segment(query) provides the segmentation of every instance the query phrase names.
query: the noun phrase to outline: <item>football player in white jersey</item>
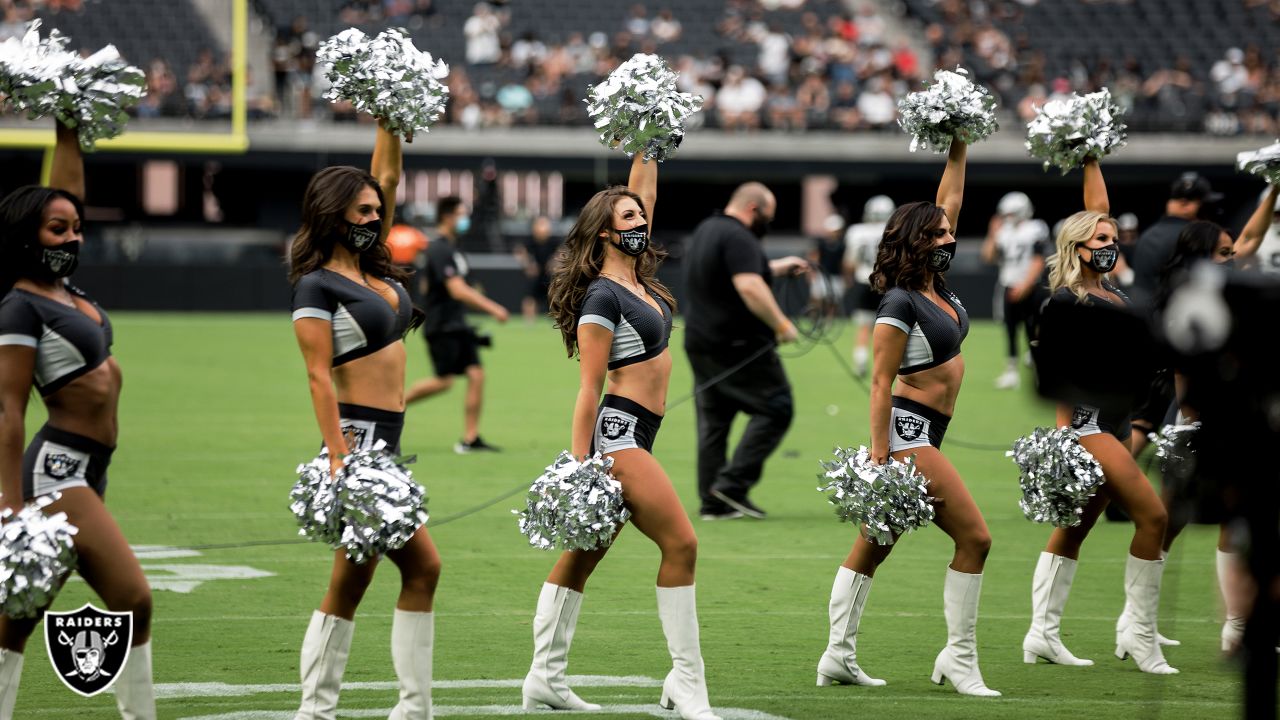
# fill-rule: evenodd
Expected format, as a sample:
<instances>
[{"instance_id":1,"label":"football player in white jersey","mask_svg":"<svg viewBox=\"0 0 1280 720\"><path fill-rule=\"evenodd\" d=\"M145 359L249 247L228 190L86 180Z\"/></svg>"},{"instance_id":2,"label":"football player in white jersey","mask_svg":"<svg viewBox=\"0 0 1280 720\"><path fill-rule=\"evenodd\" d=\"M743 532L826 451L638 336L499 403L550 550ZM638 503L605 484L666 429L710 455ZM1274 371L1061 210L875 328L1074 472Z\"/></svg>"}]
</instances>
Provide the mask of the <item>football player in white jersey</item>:
<instances>
[{"instance_id":1,"label":"football player in white jersey","mask_svg":"<svg viewBox=\"0 0 1280 720\"><path fill-rule=\"evenodd\" d=\"M870 284L870 278L886 222L896 209L895 201L884 195L876 195L866 201L861 223L852 224L846 231L845 238L844 272L847 286L858 288L853 320L858 327L852 357L855 369L860 377L866 374L870 333L881 296Z\"/></svg>"},{"instance_id":2,"label":"football player in white jersey","mask_svg":"<svg viewBox=\"0 0 1280 720\"><path fill-rule=\"evenodd\" d=\"M1017 366L1018 352L1018 326L1025 322L1031 311L1030 300L1034 287L1045 266L1040 245L1049 239L1049 228L1045 222L1034 218L1034 208L1028 196L1016 191L1007 194L1000 200L996 214L991 220L987 237L982 248L982 257L985 262L999 265L996 307L1005 324L1007 337L1007 368L995 381L996 387L1002 389L1017 388L1020 378Z\"/></svg>"}]
</instances>

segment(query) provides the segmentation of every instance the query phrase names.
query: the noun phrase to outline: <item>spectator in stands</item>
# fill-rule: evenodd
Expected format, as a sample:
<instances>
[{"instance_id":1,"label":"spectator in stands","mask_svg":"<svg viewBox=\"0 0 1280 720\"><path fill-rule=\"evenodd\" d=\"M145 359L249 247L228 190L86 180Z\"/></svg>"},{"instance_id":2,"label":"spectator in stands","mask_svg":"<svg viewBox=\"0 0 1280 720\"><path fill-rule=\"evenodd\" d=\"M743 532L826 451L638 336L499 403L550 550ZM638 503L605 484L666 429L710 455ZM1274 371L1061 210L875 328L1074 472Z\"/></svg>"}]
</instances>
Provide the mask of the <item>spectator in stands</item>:
<instances>
[{"instance_id":1,"label":"spectator in stands","mask_svg":"<svg viewBox=\"0 0 1280 720\"><path fill-rule=\"evenodd\" d=\"M822 76L814 71L806 75L795 94L798 110L801 115L799 129L803 130L806 126L818 128L826 127L831 106L831 97L827 84Z\"/></svg>"},{"instance_id":2,"label":"spectator in stands","mask_svg":"<svg viewBox=\"0 0 1280 720\"><path fill-rule=\"evenodd\" d=\"M658 17L653 20L650 31L656 41L663 44L677 41L681 37L683 30L682 24L675 18L671 9L665 8L659 11Z\"/></svg>"},{"instance_id":3,"label":"spectator in stands","mask_svg":"<svg viewBox=\"0 0 1280 720\"><path fill-rule=\"evenodd\" d=\"M778 23L770 23L768 30L762 33L758 40L759 50L757 65L761 73L768 82L775 84L781 84L787 81L791 60L791 38L783 31Z\"/></svg>"},{"instance_id":4,"label":"spectator in stands","mask_svg":"<svg viewBox=\"0 0 1280 720\"><path fill-rule=\"evenodd\" d=\"M731 66L726 73L725 82L716 96L719 109L719 121L724 130L757 130L761 124L759 114L766 100L766 91L761 81L747 74L741 66Z\"/></svg>"},{"instance_id":5,"label":"spectator in stands","mask_svg":"<svg viewBox=\"0 0 1280 720\"><path fill-rule=\"evenodd\" d=\"M149 118L162 117L180 117L186 115L187 109L183 97L178 91L178 84L166 61L157 57L149 63L145 75L146 79L147 93L138 104L137 111L139 117Z\"/></svg>"},{"instance_id":6,"label":"spectator in stands","mask_svg":"<svg viewBox=\"0 0 1280 720\"><path fill-rule=\"evenodd\" d=\"M863 126L878 130L896 126L897 108L895 99L888 91L885 76L877 75L869 80L866 91L860 96L857 102L857 109L862 121Z\"/></svg>"},{"instance_id":7,"label":"spectator in stands","mask_svg":"<svg viewBox=\"0 0 1280 720\"><path fill-rule=\"evenodd\" d=\"M776 130L803 131L806 127L805 111L799 104L795 95L786 83L773 84L769 89L765 107L769 122L769 127Z\"/></svg>"},{"instance_id":8,"label":"spectator in stands","mask_svg":"<svg viewBox=\"0 0 1280 720\"><path fill-rule=\"evenodd\" d=\"M842 82L837 85L835 97L832 101L830 117L833 124L838 130L851 131L857 128L861 122L861 117L857 108L858 99L853 82Z\"/></svg>"},{"instance_id":9,"label":"spectator in stands","mask_svg":"<svg viewBox=\"0 0 1280 720\"><path fill-rule=\"evenodd\" d=\"M499 61L501 54L499 33L504 25L506 16L497 14L486 1L475 4L472 16L464 23L463 32L466 39L465 57L468 64L477 65L493 64Z\"/></svg>"},{"instance_id":10,"label":"spectator in stands","mask_svg":"<svg viewBox=\"0 0 1280 720\"><path fill-rule=\"evenodd\" d=\"M862 45L872 45L882 43L884 39L885 27L885 21L879 14L873 3L869 2L864 2L859 9L855 22L857 29L857 41Z\"/></svg>"},{"instance_id":11,"label":"spectator in stands","mask_svg":"<svg viewBox=\"0 0 1280 720\"><path fill-rule=\"evenodd\" d=\"M634 38L641 39L647 36L650 31L650 23L646 6L641 3L636 3L630 8L629 15L624 24L625 30Z\"/></svg>"}]
</instances>

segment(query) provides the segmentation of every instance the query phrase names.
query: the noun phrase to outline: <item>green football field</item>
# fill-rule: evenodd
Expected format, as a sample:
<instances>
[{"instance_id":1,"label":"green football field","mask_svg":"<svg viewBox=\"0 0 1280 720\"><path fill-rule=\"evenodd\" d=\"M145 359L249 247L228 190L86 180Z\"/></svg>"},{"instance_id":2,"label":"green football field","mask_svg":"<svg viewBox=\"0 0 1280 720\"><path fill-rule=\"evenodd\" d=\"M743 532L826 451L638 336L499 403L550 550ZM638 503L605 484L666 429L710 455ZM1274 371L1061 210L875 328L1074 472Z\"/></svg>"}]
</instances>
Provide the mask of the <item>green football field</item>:
<instances>
[{"instance_id":1,"label":"green football field","mask_svg":"<svg viewBox=\"0 0 1280 720\"><path fill-rule=\"evenodd\" d=\"M1022 518L1015 468L999 451L962 449L953 440L1005 444L1053 416L1026 392L993 391L991 382L1002 368L1002 332L991 323L976 323L965 347L967 378L946 447L984 511L993 536L978 625L981 666L989 686L1005 693L997 700L966 698L928 682L933 659L946 640L941 591L951 547L936 527L906 537L877 575L861 628L859 660L886 688L815 687L815 667L827 639L827 601L834 572L855 537L816 490L818 463L837 444L864 444L868 432L866 396L825 346L785 361L796 392L796 420L753 497L770 512L768 521L694 522L699 538L698 593L703 652L712 703L727 720L842 718L1228 717L1239 714L1240 677L1218 654L1220 611L1214 567L1215 528L1191 527L1168 558L1160 630L1183 643L1165 652L1180 676L1149 676L1113 656L1113 623L1123 604L1122 577L1131 526L1101 522L1086 546L1063 624L1071 651L1097 663L1085 668L1022 664L1021 640L1029 622L1030 577L1049 530ZM141 558L153 585L155 677L161 718L287 720L298 702L298 650L310 614L324 592L332 559L327 548L299 541L286 501L296 464L313 456L319 442L302 365L286 315L115 314L117 355L125 373L120 442L111 471L108 504ZM494 329L496 347L484 356L489 376L483 435L504 452L460 457L451 452L461 430L461 388L410 408L403 443L430 495L432 534L445 563L436 603L435 716L518 715L537 592L555 556L528 547L511 513L521 493L463 517L452 518L526 484L567 444L578 366L564 357L557 331L515 323ZM582 698L604 704L609 718L672 717L657 707L660 681L671 665L655 607L656 547L633 529L624 532L588 587L568 669ZM381 569L358 614L338 717L386 717L397 698L388 638L399 577L390 563ZM110 695L84 699L64 687L49 666L40 629L28 647L17 718L117 718ZM689 509L696 512L694 406L687 401L670 408L655 450ZM687 396L692 380L677 335L671 400ZM53 609L71 610L95 598L82 581L68 583ZM422 339L409 339L410 376L428 372ZM42 422L35 402L27 417L28 435ZM848 329L837 343L839 358L848 357Z\"/></svg>"}]
</instances>

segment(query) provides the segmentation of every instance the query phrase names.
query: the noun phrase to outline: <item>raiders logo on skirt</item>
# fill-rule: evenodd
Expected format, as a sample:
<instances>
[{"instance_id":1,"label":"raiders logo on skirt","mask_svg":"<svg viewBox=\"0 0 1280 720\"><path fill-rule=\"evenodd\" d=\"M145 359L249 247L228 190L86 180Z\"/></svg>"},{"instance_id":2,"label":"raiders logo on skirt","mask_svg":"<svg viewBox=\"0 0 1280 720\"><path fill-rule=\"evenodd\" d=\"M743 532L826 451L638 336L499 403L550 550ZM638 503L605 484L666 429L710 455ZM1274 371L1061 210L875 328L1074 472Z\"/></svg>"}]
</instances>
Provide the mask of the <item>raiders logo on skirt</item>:
<instances>
[{"instance_id":1,"label":"raiders logo on skirt","mask_svg":"<svg viewBox=\"0 0 1280 720\"><path fill-rule=\"evenodd\" d=\"M593 438L593 450L602 453L607 453L636 448L651 451L662 418L630 399L612 395L605 395L598 411Z\"/></svg>"},{"instance_id":2,"label":"raiders logo on skirt","mask_svg":"<svg viewBox=\"0 0 1280 720\"><path fill-rule=\"evenodd\" d=\"M897 396L892 397L889 449L892 452L914 448L931 446L940 448L942 440L949 423L949 417L925 405Z\"/></svg>"},{"instance_id":3,"label":"raiders logo on skirt","mask_svg":"<svg viewBox=\"0 0 1280 720\"><path fill-rule=\"evenodd\" d=\"M127 661L131 647L133 624L132 611L120 612L103 611L87 603L77 610L66 612L48 612L45 616L45 643L51 663L62 682L71 690L85 697L90 697L104 691L112 685Z\"/></svg>"}]
</instances>

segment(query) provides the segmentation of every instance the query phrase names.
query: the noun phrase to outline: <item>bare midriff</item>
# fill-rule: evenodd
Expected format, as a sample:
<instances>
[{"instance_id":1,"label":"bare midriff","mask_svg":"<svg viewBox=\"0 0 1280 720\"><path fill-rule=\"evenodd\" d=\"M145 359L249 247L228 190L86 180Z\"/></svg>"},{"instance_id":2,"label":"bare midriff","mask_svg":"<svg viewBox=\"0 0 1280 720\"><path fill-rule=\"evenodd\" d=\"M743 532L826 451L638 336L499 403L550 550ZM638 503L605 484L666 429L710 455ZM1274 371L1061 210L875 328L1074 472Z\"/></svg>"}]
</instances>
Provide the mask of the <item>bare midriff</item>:
<instances>
[{"instance_id":1,"label":"bare midriff","mask_svg":"<svg viewBox=\"0 0 1280 720\"><path fill-rule=\"evenodd\" d=\"M44 399L50 426L68 432L87 437L110 447L115 447L118 435L118 420L117 413L122 383L122 375L119 366L114 357L109 356L95 368L72 381Z\"/></svg>"},{"instance_id":2,"label":"bare midriff","mask_svg":"<svg viewBox=\"0 0 1280 720\"><path fill-rule=\"evenodd\" d=\"M669 349L664 349L662 353L651 359L625 366L608 372L605 393L627 398L660 416L664 414L672 363Z\"/></svg>"},{"instance_id":3,"label":"bare midriff","mask_svg":"<svg viewBox=\"0 0 1280 720\"><path fill-rule=\"evenodd\" d=\"M338 402L374 408L394 412L403 412L405 407L404 396L404 383L406 364L406 351L403 341L398 340L373 353L347 362L333 369L332 373Z\"/></svg>"},{"instance_id":4,"label":"bare midriff","mask_svg":"<svg viewBox=\"0 0 1280 720\"><path fill-rule=\"evenodd\" d=\"M957 355L938 366L907 375L899 375L893 394L922 404L948 416L952 416L964 373L963 355Z\"/></svg>"}]
</instances>

